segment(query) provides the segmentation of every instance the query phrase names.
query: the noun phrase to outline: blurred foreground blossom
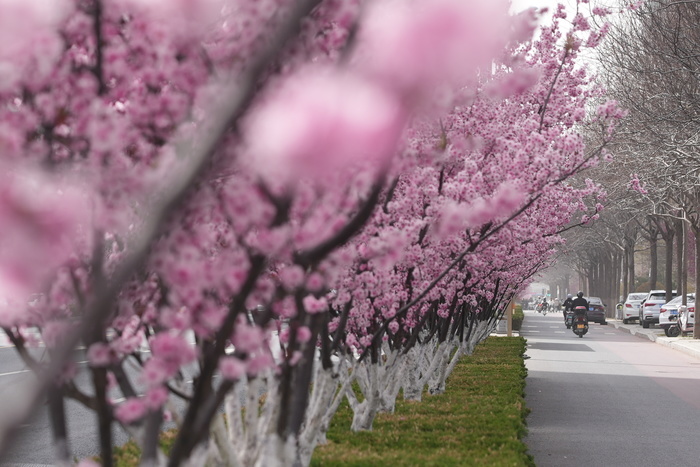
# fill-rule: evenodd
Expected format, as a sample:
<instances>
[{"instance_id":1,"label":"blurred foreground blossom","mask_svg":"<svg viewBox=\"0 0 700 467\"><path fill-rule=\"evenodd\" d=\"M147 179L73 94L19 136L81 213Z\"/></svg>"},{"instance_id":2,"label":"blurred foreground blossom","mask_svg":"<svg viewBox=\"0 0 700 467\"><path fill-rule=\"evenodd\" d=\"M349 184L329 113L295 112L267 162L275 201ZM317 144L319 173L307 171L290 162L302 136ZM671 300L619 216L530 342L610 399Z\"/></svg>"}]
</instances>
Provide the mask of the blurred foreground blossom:
<instances>
[{"instance_id":1,"label":"blurred foreground blossom","mask_svg":"<svg viewBox=\"0 0 700 467\"><path fill-rule=\"evenodd\" d=\"M401 88L407 93L420 92L432 92L435 86L440 84L463 85L473 79L476 69L483 66L490 66L491 60L499 54L507 41L510 24L508 13L508 2L497 0L481 0L466 2L455 0L420 1L410 2L389 0L375 3L369 10L367 20L360 33L359 60L369 73L380 78L388 86Z\"/></svg>"},{"instance_id":2,"label":"blurred foreground blossom","mask_svg":"<svg viewBox=\"0 0 700 467\"><path fill-rule=\"evenodd\" d=\"M0 66L0 94L11 89L22 79L33 88L50 72L55 61L62 51L62 42L56 26L62 21L70 10L71 3L66 0L53 0L48 2L40 0L0 0Z\"/></svg>"},{"instance_id":3,"label":"blurred foreground blossom","mask_svg":"<svg viewBox=\"0 0 700 467\"><path fill-rule=\"evenodd\" d=\"M277 90L252 118L248 135L251 155L259 171L269 176L296 178L303 174L319 176L354 163L384 160L392 154L401 131L403 120L401 109L393 95L368 81L343 71L325 70L312 67L292 77Z\"/></svg>"},{"instance_id":4,"label":"blurred foreground blossom","mask_svg":"<svg viewBox=\"0 0 700 467\"><path fill-rule=\"evenodd\" d=\"M91 210L87 194L79 186L57 183L38 173L23 171L6 171L0 177L0 223L3 227L2 240L0 247L0 296L11 299L19 299L41 289L42 282L52 275L57 267L67 260L77 251L75 247L86 240L85 235L86 222L89 222Z\"/></svg>"}]
</instances>

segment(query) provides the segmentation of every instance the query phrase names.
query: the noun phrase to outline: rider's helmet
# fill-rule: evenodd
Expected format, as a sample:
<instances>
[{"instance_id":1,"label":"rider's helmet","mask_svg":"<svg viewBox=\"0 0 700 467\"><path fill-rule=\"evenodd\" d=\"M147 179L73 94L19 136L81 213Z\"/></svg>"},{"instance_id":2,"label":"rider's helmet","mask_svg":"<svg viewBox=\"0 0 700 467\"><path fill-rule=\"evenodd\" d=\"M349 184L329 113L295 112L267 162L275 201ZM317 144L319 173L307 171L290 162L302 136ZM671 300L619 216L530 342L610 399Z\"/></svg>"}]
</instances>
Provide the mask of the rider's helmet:
<instances>
[{"instance_id":1,"label":"rider's helmet","mask_svg":"<svg viewBox=\"0 0 700 467\"><path fill-rule=\"evenodd\" d=\"M570 299L574 296L572 294L568 294L567 297L569 299Z\"/></svg>"},{"instance_id":2,"label":"rider's helmet","mask_svg":"<svg viewBox=\"0 0 700 467\"><path fill-rule=\"evenodd\" d=\"M580 298L584 297L583 296L583 292L581 291L580 291L577 293L577 297Z\"/></svg>"}]
</instances>

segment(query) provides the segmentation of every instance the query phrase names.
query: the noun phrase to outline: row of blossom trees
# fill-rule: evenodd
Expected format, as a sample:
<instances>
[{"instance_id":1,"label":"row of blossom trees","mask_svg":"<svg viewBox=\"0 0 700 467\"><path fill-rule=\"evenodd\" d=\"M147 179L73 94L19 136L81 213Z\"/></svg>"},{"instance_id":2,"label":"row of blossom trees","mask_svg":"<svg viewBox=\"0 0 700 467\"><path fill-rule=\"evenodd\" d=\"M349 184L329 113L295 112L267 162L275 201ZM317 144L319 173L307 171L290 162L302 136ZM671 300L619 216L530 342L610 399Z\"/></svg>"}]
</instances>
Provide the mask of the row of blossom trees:
<instances>
[{"instance_id":1,"label":"row of blossom trees","mask_svg":"<svg viewBox=\"0 0 700 467\"><path fill-rule=\"evenodd\" d=\"M595 183L569 184L570 177L598 163L620 113L613 101L594 106L602 94L578 61L582 50L597 46L604 32L592 30L583 13L567 20L563 6L533 39L539 15L533 10L510 16L508 2L304 0L224 1L63 0L51 3L3 0L0 30L9 46L0 52L0 150L2 155L0 281L3 300L0 323L26 364L37 372L37 383L23 389L24 401L4 409L0 434L4 450L18 426L47 393L58 464L72 463L63 401L68 397L95 411L103 464L111 465L113 426L120 423L142 447L142 464L307 465L341 401L347 398L354 413L353 430L369 430L378 411L392 410L397 396L419 400L425 389L441 393L456 362L494 329L507 304L548 261L565 225L588 222L602 207L591 202L601 191ZM180 431L168 456L158 449L158 434L169 419ZM599 129L599 143L587 149L577 129L584 122ZM47 352L41 361L33 357L30 329L38 329ZM71 358L77 345L86 345L89 367L81 369ZM90 373L91 388L78 385L76 374Z\"/></svg>"}]
</instances>

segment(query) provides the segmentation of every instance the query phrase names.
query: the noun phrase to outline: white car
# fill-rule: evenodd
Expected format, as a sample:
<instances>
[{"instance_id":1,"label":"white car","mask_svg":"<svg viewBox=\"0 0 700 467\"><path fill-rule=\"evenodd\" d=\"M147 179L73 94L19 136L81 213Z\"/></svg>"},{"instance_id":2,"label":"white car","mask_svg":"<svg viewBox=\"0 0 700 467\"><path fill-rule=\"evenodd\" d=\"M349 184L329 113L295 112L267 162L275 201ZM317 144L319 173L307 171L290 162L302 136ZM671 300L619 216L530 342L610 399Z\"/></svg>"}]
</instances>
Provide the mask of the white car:
<instances>
[{"instance_id":1,"label":"white car","mask_svg":"<svg viewBox=\"0 0 700 467\"><path fill-rule=\"evenodd\" d=\"M682 303L682 297L678 296L667 303L661 306L659 317L659 326L664 329L664 331L667 337L676 337L681 333L681 329L678 325L680 316L679 309ZM687 294L687 311L694 316L695 297L695 293ZM690 328L692 329L692 321L695 320L691 318Z\"/></svg>"},{"instance_id":2,"label":"white car","mask_svg":"<svg viewBox=\"0 0 700 467\"><path fill-rule=\"evenodd\" d=\"M624 324L628 324L630 320L638 320L640 315L639 310L641 302L647 297L647 293L630 293L627 297L622 307L621 314L621 318Z\"/></svg>"},{"instance_id":3,"label":"white car","mask_svg":"<svg viewBox=\"0 0 700 467\"><path fill-rule=\"evenodd\" d=\"M661 306L666 302L666 290L650 290L640 306L639 315L639 322L643 328L648 328L650 324L659 322L659 315ZM677 297L677 292L674 290L671 295L673 297Z\"/></svg>"}]
</instances>

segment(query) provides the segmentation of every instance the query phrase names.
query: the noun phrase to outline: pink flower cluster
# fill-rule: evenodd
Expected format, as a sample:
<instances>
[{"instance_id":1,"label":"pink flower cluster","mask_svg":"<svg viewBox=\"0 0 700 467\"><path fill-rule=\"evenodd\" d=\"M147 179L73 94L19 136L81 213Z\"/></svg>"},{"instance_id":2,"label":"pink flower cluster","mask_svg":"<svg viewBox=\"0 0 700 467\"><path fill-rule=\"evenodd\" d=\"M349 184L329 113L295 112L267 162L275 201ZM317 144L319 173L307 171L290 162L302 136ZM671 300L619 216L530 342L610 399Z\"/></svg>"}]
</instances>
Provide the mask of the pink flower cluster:
<instances>
[{"instance_id":1,"label":"pink flower cluster","mask_svg":"<svg viewBox=\"0 0 700 467\"><path fill-rule=\"evenodd\" d=\"M645 189L643 184L639 179L638 175L636 174L632 174L630 178L630 181L628 185L630 189L631 189L640 193L641 194L647 194L647 190Z\"/></svg>"},{"instance_id":2,"label":"pink flower cluster","mask_svg":"<svg viewBox=\"0 0 700 467\"><path fill-rule=\"evenodd\" d=\"M342 170L349 165L370 161L381 162L393 154L403 123L402 109L393 97L368 81L341 71L314 67L304 70L289 79L269 98L270 102L253 115L248 137L250 141L250 152L254 162L266 176L274 178L284 177L295 180L302 175L321 177L331 171ZM288 117L295 114L294 120Z\"/></svg>"},{"instance_id":3,"label":"pink flower cluster","mask_svg":"<svg viewBox=\"0 0 700 467\"><path fill-rule=\"evenodd\" d=\"M151 348L152 356L145 364L143 368L142 377L145 383L151 388L161 385L174 375L182 366L193 361L197 355L192 343L189 343L184 337L166 332L161 332L150 339L149 344Z\"/></svg>"}]
</instances>

